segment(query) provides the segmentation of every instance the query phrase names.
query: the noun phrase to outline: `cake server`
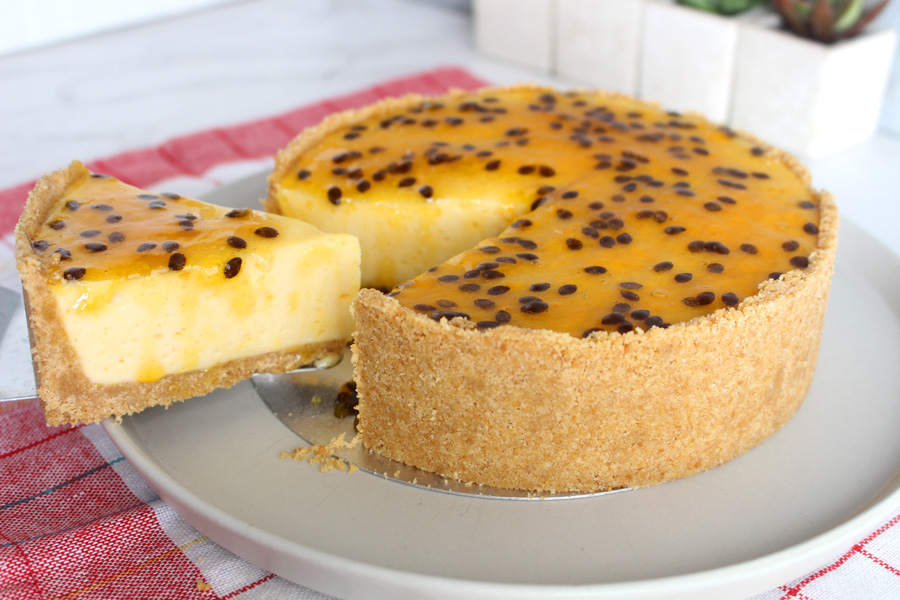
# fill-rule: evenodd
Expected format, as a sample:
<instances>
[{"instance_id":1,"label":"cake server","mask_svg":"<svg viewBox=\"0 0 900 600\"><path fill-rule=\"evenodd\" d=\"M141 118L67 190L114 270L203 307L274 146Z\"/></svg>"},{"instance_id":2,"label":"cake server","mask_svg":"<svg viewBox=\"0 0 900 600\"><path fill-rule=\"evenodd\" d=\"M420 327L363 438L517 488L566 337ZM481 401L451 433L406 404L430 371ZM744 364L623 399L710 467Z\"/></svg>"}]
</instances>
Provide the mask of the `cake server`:
<instances>
[{"instance_id":1,"label":"cake server","mask_svg":"<svg viewBox=\"0 0 900 600\"><path fill-rule=\"evenodd\" d=\"M352 366L348 349L341 361L327 369L305 368L285 374L257 374L250 379L259 397L277 418L310 446L328 447L328 455L344 462L344 468L354 465L361 470L401 483L448 493L510 499L546 499L590 496L599 494L537 494L516 490L470 485L397 462L367 450L357 440L353 415L341 419L334 415L338 392L345 383L352 381ZM37 398L25 312L21 294L0 285L0 374L0 403ZM347 446L337 447L332 443L343 434Z\"/></svg>"},{"instance_id":2,"label":"cake server","mask_svg":"<svg viewBox=\"0 0 900 600\"><path fill-rule=\"evenodd\" d=\"M344 468L353 465L363 471L401 483L453 494L481 496L502 499L552 499L586 497L620 492L626 489L592 493L539 494L532 492L467 484L397 462L368 450L357 441L354 415L340 418L335 415L338 393L344 384L353 380L352 363L349 350L345 350L343 358L339 364L327 370L303 369L280 375L260 374L252 376L252 382L260 398L280 421L310 445L328 447L327 454L345 462ZM332 442L341 436L348 445L336 445Z\"/></svg>"},{"instance_id":3,"label":"cake server","mask_svg":"<svg viewBox=\"0 0 900 600\"><path fill-rule=\"evenodd\" d=\"M0 374L0 402L32 399L36 397L36 387L31 359L30 346L24 307L21 291L15 291L0 285Z\"/></svg>"}]
</instances>

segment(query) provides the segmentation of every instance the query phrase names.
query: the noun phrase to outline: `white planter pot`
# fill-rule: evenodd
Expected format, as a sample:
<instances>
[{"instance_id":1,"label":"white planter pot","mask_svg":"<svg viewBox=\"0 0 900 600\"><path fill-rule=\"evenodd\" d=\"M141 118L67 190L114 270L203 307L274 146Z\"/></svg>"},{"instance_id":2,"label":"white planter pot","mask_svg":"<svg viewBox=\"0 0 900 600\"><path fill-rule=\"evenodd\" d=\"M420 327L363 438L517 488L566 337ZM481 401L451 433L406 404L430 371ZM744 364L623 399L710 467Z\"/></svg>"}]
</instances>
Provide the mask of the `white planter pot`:
<instances>
[{"instance_id":1,"label":"white planter pot","mask_svg":"<svg viewBox=\"0 0 900 600\"><path fill-rule=\"evenodd\" d=\"M875 132L890 71L897 34L892 29L875 30L831 46L804 39L781 29L773 22L770 26L748 25L743 28L736 63L736 74L731 124L805 159L821 158L865 141Z\"/></svg>"},{"instance_id":2,"label":"white planter pot","mask_svg":"<svg viewBox=\"0 0 900 600\"><path fill-rule=\"evenodd\" d=\"M556 71L559 76L603 89L633 95L637 93L641 35L645 0L557 0L556 35Z\"/></svg>"},{"instance_id":3,"label":"white planter pot","mask_svg":"<svg viewBox=\"0 0 900 600\"><path fill-rule=\"evenodd\" d=\"M554 0L474 0L473 7L474 36L476 49L486 56L503 60L518 65L532 68L548 74L553 70L555 21Z\"/></svg>"},{"instance_id":4,"label":"white planter pot","mask_svg":"<svg viewBox=\"0 0 900 600\"><path fill-rule=\"evenodd\" d=\"M734 61L737 48L739 27L738 19L709 13L669 2L650 1L645 4L639 94L642 98L659 102L666 108L679 111L697 111L716 121L726 121L729 112Z\"/></svg>"}]
</instances>

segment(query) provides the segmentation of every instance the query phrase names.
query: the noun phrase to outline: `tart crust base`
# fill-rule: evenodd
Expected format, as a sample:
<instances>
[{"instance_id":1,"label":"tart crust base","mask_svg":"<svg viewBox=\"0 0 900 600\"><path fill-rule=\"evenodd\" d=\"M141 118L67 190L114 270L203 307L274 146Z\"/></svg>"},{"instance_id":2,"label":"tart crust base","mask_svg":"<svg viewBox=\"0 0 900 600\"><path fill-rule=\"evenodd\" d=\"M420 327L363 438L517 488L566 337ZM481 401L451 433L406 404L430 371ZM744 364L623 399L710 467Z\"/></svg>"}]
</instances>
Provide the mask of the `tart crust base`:
<instances>
[{"instance_id":1,"label":"tart crust base","mask_svg":"<svg viewBox=\"0 0 900 600\"><path fill-rule=\"evenodd\" d=\"M660 329L622 334L599 332L584 340L552 331L505 326L481 332L463 319L435 321L374 290L363 290L352 305L357 324L353 354L359 398L359 428L364 446L392 459L466 482L540 492L586 492L651 485L691 475L724 463L753 448L782 427L800 407L813 379L837 244L838 214L831 195L820 193L820 237L808 267L762 283L757 294L745 299L739 306ZM784 157L803 178L807 177L795 160Z\"/></svg>"},{"instance_id":2,"label":"tart crust base","mask_svg":"<svg viewBox=\"0 0 900 600\"><path fill-rule=\"evenodd\" d=\"M156 405L165 405L234 385L256 373L283 372L324 359L340 356L346 344L344 340L331 341L231 360L211 368L167 375L151 383L129 382L102 386L93 382L84 374L79 360L66 334L57 311L55 299L46 284L46 278L40 261L30 245L57 200L89 176L88 170L79 162L73 162L69 167L41 178L31 193L15 230L16 256L23 286L38 394L48 425L91 423L110 417L122 417Z\"/></svg>"}]
</instances>

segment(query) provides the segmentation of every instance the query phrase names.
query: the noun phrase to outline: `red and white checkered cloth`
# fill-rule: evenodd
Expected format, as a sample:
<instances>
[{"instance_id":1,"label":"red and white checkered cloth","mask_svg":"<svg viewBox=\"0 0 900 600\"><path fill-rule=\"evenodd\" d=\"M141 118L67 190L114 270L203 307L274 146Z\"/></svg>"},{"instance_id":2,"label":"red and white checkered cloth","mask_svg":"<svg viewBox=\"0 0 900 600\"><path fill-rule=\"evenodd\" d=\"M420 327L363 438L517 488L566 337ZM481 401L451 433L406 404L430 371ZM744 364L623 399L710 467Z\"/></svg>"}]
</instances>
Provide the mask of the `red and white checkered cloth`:
<instances>
[{"instance_id":1,"label":"red and white checkered cloth","mask_svg":"<svg viewBox=\"0 0 900 600\"><path fill-rule=\"evenodd\" d=\"M326 596L282 579L248 563L213 543L174 513L126 462L99 425L47 428L36 400L0 406L0 599L140 598L171 599L283 598L322 599ZM408 93L441 93L452 87L472 89L485 83L460 68L443 68L388 82L356 93L328 100L274 117L232 127L215 129L178 138L154 148L133 151L87 164L91 170L109 174L141 187L163 187L196 196L271 165L271 157L301 130L334 111L361 106L387 96ZM759 596L754 600L900 599L900 510L891 519L847 549L844 556L814 572ZM0 192L0 267L2 283L11 284L11 232L34 181Z\"/></svg>"}]
</instances>

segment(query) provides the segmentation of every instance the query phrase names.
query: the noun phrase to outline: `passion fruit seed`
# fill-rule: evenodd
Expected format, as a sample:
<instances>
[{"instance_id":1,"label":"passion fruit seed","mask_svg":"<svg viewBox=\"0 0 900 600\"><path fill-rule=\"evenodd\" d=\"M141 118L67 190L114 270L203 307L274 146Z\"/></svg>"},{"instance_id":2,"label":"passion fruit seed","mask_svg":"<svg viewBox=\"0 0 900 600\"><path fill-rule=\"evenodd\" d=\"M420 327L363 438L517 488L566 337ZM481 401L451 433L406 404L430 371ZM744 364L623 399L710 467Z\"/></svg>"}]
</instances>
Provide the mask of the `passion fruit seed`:
<instances>
[{"instance_id":1,"label":"passion fruit seed","mask_svg":"<svg viewBox=\"0 0 900 600\"><path fill-rule=\"evenodd\" d=\"M62 273L64 278L69 281L79 280L83 278L86 273L86 269L81 267L75 267L67 269Z\"/></svg>"},{"instance_id":2,"label":"passion fruit seed","mask_svg":"<svg viewBox=\"0 0 900 600\"><path fill-rule=\"evenodd\" d=\"M333 413L336 418L343 419L358 414L357 406L358 402L356 383L351 381L342 385L336 396Z\"/></svg>"},{"instance_id":3,"label":"passion fruit seed","mask_svg":"<svg viewBox=\"0 0 900 600\"><path fill-rule=\"evenodd\" d=\"M259 236L263 238L276 238L279 234L277 230L271 227L266 226L258 228L254 231L255 235Z\"/></svg>"},{"instance_id":4,"label":"passion fruit seed","mask_svg":"<svg viewBox=\"0 0 900 600\"><path fill-rule=\"evenodd\" d=\"M242 260L239 256L231 259L224 265L223 272L226 279L230 279L233 278L239 274L242 264Z\"/></svg>"},{"instance_id":5,"label":"passion fruit seed","mask_svg":"<svg viewBox=\"0 0 900 600\"><path fill-rule=\"evenodd\" d=\"M226 241L228 245L234 248L239 249L244 249L247 247L247 243L244 239L233 235L228 237Z\"/></svg>"},{"instance_id":6,"label":"passion fruit seed","mask_svg":"<svg viewBox=\"0 0 900 600\"><path fill-rule=\"evenodd\" d=\"M168 263L168 268L173 271L180 271L185 267L186 263L186 256L182 253L176 252L170 256Z\"/></svg>"}]
</instances>

